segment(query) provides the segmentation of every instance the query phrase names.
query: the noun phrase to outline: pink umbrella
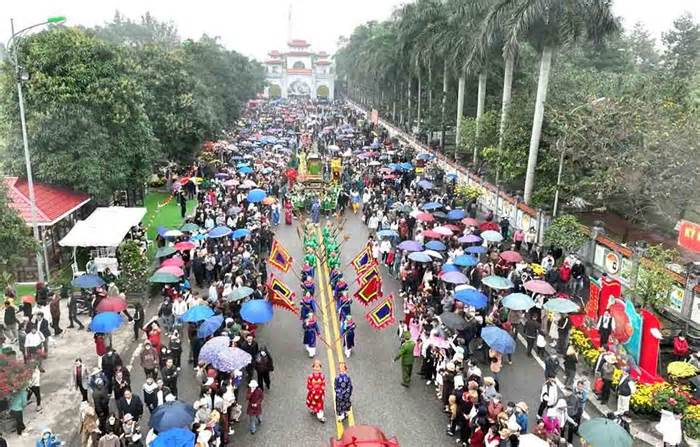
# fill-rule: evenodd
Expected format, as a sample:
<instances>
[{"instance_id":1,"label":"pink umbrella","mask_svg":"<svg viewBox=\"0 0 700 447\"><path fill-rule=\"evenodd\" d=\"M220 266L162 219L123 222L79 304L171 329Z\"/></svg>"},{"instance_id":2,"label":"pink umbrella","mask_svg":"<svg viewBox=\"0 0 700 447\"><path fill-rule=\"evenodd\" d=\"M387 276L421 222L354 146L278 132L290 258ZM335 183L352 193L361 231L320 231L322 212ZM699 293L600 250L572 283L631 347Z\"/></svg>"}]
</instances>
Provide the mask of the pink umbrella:
<instances>
[{"instance_id":1,"label":"pink umbrella","mask_svg":"<svg viewBox=\"0 0 700 447\"><path fill-rule=\"evenodd\" d=\"M174 257L166 259L162 262L160 267L164 267L171 266L180 267L184 266L184 262L182 258L178 257Z\"/></svg>"},{"instance_id":2,"label":"pink umbrella","mask_svg":"<svg viewBox=\"0 0 700 447\"><path fill-rule=\"evenodd\" d=\"M450 343L448 341L441 337L433 335L432 334L426 342L426 344L430 345L435 346L441 349L446 349L450 347Z\"/></svg>"},{"instance_id":3,"label":"pink umbrella","mask_svg":"<svg viewBox=\"0 0 700 447\"><path fill-rule=\"evenodd\" d=\"M479 225L479 221L473 218L470 218L468 217L461 220L461 222L466 226L477 226Z\"/></svg>"},{"instance_id":4,"label":"pink umbrella","mask_svg":"<svg viewBox=\"0 0 700 447\"><path fill-rule=\"evenodd\" d=\"M419 213L414 217L418 220L425 222L431 222L435 219L434 218L431 214L423 212Z\"/></svg>"},{"instance_id":5,"label":"pink umbrella","mask_svg":"<svg viewBox=\"0 0 700 447\"><path fill-rule=\"evenodd\" d=\"M158 273L166 273L174 275L179 277L184 276L184 271L179 267L170 265L168 266L161 267L155 272Z\"/></svg>"},{"instance_id":6,"label":"pink umbrella","mask_svg":"<svg viewBox=\"0 0 700 447\"><path fill-rule=\"evenodd\" d=\"M460 230L460 229L457 225L451 224L447 224L443 226L453 231L454 232L459 232Z\"/></svg>"},{"instance_id":7,"label":"pink umbrella","mask_svg":"<svg viewBox=\"0 0 700 447\"><path fill-rule=\"evenodd\" d=\"M433 230L441 235L446 236L451 236L453 235L453 231L448 228L444 226L440 226L433 228Z\"/></svg>"},{"instance_id":8,"label":"pink umbrella","mask_svg":"<svg viewBox=\"0 0 700 447\"><path fill-rule=\"evenodd\" d=\"M423 231L422 234L425 238L441 238L443 235L433 230L425 230L427 231Z\"/></svg>"},{"instance_id":9,"label":"pink umbrella","mask_svg":"<svg viewBox=\"0 0 700 447\"><path fill-rule=\"evenodd\" d=\"M552 295L556 293L556 291L548 282L541 280L531 280L524 283L523 286L526 290L544 295Z\"/></svg>"},{"instance_id":10,"label":"pink umbrella","mask_svg":"<svg viewBox=\"0 0 700 447\"><path fill-rule=\"evenodd\" d=\"M518 252L510 250L501 252L500 257L507 262L513 263L522 261L522 256Z\"/></svg>"},{"instance_id":11,"label":"pink umbrella","mask_svg":"<svg viewBox=\"0 0 700 447\"><path fill-rule=\"evenodd\" d=\"M181 241L183 242L179 242L174 245L174 248L179 251L187 251L192 249L196 246L193 242L189 241Z\"/></svg>"}]
</instances>

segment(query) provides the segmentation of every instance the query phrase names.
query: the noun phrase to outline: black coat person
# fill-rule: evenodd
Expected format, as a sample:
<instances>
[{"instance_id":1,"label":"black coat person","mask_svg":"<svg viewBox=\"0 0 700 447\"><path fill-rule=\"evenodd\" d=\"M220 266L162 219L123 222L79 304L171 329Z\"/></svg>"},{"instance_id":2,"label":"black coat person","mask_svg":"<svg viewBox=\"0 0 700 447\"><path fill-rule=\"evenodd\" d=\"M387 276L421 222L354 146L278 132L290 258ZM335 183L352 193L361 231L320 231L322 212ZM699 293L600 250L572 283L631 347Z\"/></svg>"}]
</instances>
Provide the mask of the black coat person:
<instances>
[{"instance_id":1,"label":"black coat person","mask_svg":"<svg viewBox=\"0 0 700 447\"><path fill-rule=\"evenodd\" d=\"M105 375L107 379L107 390L111 393L114 374L117 366L123 366L122 360L118 353L114 349L110 349L102 358L101 367L102 365L102 370Z\"/></svg>"}]
</instances>

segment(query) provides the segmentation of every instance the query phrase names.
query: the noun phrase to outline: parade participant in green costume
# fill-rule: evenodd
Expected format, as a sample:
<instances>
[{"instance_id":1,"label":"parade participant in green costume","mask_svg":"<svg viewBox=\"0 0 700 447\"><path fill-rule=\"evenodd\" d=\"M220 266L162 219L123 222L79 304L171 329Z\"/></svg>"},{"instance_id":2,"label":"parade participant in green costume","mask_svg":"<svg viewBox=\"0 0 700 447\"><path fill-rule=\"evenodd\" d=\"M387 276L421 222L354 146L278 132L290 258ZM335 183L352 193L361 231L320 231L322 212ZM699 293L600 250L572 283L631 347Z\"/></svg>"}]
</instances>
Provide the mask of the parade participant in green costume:
<instances>
[{"instance_id":1,"label":"parade participant in green costume","mask_svg":"<svg viewBox=\"0 0 700 447\"><path fill-rule=\"evenodd\" d=\"M337 268L340 266L340 262L339 255L335 251L331 251L329 254L327 262L329 270L330 269Z\"/></svg>"},{"instance_id":2,"label":"parade participant in green costume","mask_svg":"<svg viewBox=\"0 0 700 447\"><path fill-rule=\"evenodd\" d=\"M403 333L404 340L397 355L394 357L394 362L401 359L402 379L401 384L406 387L410 386L412 370L414 361L413 350L414 352L415 342L411 338L409 331Z\"/></svg>"}]
</instances>

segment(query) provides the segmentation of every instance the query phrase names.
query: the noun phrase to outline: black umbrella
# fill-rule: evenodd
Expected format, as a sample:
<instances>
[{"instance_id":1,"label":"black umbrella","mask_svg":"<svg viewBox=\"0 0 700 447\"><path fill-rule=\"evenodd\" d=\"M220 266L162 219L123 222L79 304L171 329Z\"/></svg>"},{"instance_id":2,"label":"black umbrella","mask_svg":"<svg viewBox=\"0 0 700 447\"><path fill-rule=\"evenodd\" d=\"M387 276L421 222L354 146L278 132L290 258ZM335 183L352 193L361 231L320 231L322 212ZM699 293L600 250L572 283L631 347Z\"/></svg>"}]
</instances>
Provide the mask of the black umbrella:
<instances>
[{"instance_id":1,"label":"black umbrella","mask_svg":"<svg viewBox=\"0 0 700 447\"><path fill-rule=\"evenodd\" d=\"M441 211L436 211L431 214L436 218L441 219L447 219L448 215Z\"/></svg>"},{"instance_id":2,"label":"black umbrella","mask_svg":"<svg viewBox=\"0 0 700 447\"><path fill-rule=\"evenodd\" d=\"M457 331L463 330L467 327L467 323L463 316L457 314L452 312L447 313L442 313L439 317L443 325L450 329Z\"/></svg>"}]
</instances>

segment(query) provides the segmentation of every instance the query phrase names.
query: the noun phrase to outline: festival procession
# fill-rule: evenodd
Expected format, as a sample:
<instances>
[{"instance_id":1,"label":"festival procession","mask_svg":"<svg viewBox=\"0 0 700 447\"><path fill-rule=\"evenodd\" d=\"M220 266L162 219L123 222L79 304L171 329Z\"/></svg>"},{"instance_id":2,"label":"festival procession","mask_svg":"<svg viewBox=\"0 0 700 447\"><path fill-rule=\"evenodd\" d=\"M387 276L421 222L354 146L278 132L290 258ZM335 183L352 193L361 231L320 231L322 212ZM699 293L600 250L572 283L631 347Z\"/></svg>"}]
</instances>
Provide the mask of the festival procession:
<instances>
[{"instance_id":1,"label":"festival procession","mask_svg":"<svg viewBox=\"0 0 700 447\"><path fill-rule=\"evenodd\" d=\"M653 263L651 246L641 253L604 236L602 225L584 226L571 216L556 218L507 193L451 159L444 149L388 119L393 113L324 82L332 74L326 52L310 53L306 41L289 39L287 53L272 52L264 67L268 83L243 102L224 132L199 144L191 157L161 163L150 180L145 199L130 191L78 213L90 196L8 176L0 205L19 220L38 211L44 222L37 251L38 275L31 282L3 276L0 330L0 447L208 447L241 446L413 447L424 446L499 447L611 447L700 445L700 357L692 326L670 326L655 305L660 294L670 294L684 312L694 312L683 299L694 292L700 275L682 274ZM64 276L42 275L54 260L67 263ZM308 57L315 75L300 62L286 66L294 58ZM183 54L211 41L183 44Z\"/></svg>"}]
</instances>

